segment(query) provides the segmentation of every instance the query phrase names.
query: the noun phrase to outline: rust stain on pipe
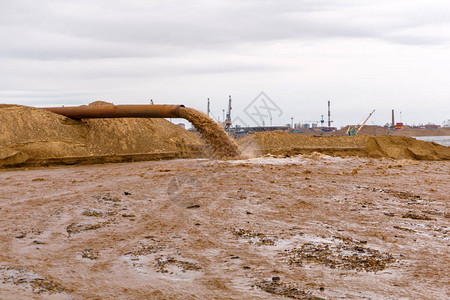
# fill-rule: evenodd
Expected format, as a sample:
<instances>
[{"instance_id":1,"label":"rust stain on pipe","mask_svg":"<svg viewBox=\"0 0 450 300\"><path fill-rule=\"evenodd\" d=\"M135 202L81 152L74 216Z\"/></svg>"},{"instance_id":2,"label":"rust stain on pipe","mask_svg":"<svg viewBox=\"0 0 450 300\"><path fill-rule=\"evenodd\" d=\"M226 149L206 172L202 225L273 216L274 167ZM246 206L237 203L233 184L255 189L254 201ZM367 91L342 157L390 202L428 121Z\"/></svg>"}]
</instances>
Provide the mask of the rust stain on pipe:
<instances>
[{"instance_id":1,"label":"rust stain on pipe","mask_svg":"<svg viewBox=\"0 0 450 300\"><path fill-rule=\"evenodd\" d=\"M181 105L114 105L111 104L107 105L89 106L85 105L74 107L54 107L42 108L55 113L60 114L73 119L106 118L182 118L179 113L179 108L185 106Z\"/></svg>"}]
</instances>

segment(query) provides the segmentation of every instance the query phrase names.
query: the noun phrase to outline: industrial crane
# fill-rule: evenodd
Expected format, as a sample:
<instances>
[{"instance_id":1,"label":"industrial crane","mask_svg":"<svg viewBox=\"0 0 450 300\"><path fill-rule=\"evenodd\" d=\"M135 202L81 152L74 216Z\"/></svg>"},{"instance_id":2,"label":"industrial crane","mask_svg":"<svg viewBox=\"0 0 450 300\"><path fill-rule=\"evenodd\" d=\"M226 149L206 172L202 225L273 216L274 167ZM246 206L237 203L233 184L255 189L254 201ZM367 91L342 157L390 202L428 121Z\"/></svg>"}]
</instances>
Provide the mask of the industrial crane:
<instances>
[{"instance_id":1,"label":"industrial crane","mask_svg":"<svg viewBox=\"0 0 450 300\"><path fill-rule=\"evenodd\" d=\"M371 116L375 111L374 109L360 126L355 126L351 129L350 125L347 130L347 134L350 135L357 135L362 128L369 119Z\"/></svg>"},{"instance_id":2,"label":"industrial crane","mask_svg":"<svg viewBox=\"0 0 450 300\"><path fill-rule=\"evenodd\" d=\"M231 96L230 94L229 99L228 110L226 115L225 124L225 128L227 132L231 127L232 125L231 116L231 108L232 110L231 101Z\"/></svg>"}]
</instances>

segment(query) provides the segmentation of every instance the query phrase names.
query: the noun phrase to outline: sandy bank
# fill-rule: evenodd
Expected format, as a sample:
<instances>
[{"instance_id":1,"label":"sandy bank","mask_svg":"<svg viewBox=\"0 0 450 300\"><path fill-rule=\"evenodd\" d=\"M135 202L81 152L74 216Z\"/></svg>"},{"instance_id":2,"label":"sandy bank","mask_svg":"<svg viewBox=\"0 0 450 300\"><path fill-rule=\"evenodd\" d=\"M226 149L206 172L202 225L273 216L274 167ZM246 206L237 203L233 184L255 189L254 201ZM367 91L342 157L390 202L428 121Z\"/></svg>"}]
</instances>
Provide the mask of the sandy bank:
<instances>
[{"instance_id":1,"label":"sandy bank","mask_svg":"<svg viewBox=\"0 0 450 300\"><path fill-rule=\"evenodd\" d=\"M253 153L262 154L287 155L304 154L318 152L335 156L348 156L371 157L375 158L386 157L397 159L438 160L450 160L450 147L447 147L433 143L421 141L408 137L396 136L370 136L366 135L350 136L334 136L314 137L278 132L261 132L241 138L238 142L243 148L252 149Z\"/></svg>"},{"instance_id":2,"label":"sandy bank","mask_svg":"<svg viewBox=\"0 0 450 300\"><path fill-rule=\"evenodd\" d=\"M169 122L163 119L95 119L78 121L40 109L29 107L13 105L0 105L0 166L14 166L58 164L113 162L155 159L196 157L202 154L204 143L199 136Z\"/></svg>"},{"instance_id":3,"label":"sandy bank","mask_svg":"<svg viewBox=\"0 0 450 300\"><path fill-rule=\"evenodd\" d=\"M450 136L450 128L427 129L423 129L413 128L406 126L401 129L395 130L380 126L374 125L365 125L358 134L363 135L368 135L375 136L384 135L403 136L407 136L411 137L416 136ZM311 136L347 136L347 130L349 126L347 126L343 128L333 132L308 131L296 134L302 135ZM350 126L352 128L355 126Z\"/></svg>"},{"instance_id":4,"label":"sandy bank","mask_svg":"<svg viewBox=\"0 0 450 300\"><path fill-rule=\"evenodd\" d=\"M234 156L239 152L233 141L227 139L226 133L211 120L206 120L200 112L186 110L186 118L192 121L197 127L202 126L200 131L213 147L207 147L205 141L198 135L173 124L163 119L141 119L137 118L117 119L99 119L75 120L37 108L14 105L0 105L0 167L13 167L67 164L89 164L96 163L204 157L213 150L214 157ZM450 148L406 137L394 136L371 136L367 135L353 136L314 137L276 132L264 132L247 136L238 140L244 154L257 155L266 154L287 155L304 154L319 152L335 156L386 157L398 159L437 160L450 160ZM90 105L105 105L105 102L95 102Z\"/></svg>"}]
</instances>

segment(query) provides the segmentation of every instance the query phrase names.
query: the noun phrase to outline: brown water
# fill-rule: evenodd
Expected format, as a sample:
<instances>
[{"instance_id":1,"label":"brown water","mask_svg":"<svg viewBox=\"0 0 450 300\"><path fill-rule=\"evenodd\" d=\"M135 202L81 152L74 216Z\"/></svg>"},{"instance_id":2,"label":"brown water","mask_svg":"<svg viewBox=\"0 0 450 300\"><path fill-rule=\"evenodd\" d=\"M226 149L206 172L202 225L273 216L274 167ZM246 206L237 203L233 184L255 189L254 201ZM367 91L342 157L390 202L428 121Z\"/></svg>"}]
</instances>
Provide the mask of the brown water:
<instances>
[{"instance_id":1,"label":"brown water","mask_svg":"<svg viewBox=\"0 0 450 300\"><path fill-rule=\"evenodd\" d=\"M337 158L315 154L307 156L281 158L265 157L237 161L175 160L82 166L4 170L0 170L0 299L289 299L280 297L307 295L328 299L448 299L448 226L449 214L448 205L450 164L444 161L426 161L378 159L353 157ZM173 194L169 183L177 180Z\"/></svg>"},{"instance_id":2,"label":"brown water","mask_svg":"<svg viewBox=\"0 0 450 300\"><path fill-rule=\"evenodd\" d=\"M181 117L182 117L189 121L209 144L213 148L214 156L221 158L232 157L236 157L240 155L239 147L237 145L228 135L223 128L223 127L203 113L191 108L181 107L179 111Z\"/></svg>"}]
</instances>

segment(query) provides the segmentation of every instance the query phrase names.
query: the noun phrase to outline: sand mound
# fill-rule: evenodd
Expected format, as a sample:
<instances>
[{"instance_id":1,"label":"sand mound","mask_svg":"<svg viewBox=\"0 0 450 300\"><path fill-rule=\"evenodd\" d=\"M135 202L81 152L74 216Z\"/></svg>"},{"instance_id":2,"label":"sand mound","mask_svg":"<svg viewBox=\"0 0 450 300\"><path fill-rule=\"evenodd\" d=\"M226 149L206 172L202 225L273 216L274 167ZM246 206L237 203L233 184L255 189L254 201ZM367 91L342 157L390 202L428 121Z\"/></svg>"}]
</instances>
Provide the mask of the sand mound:
<instances>
[{"instance_id":1,"label":"sand mound","mask_svg":"<svg viewBox=\"0 0 450 300\"><path fill-rule=\"evenodd\" d=\"M365 125L361 130L358 135L363 135L378 136L382 135L405 136L450 136L450 128L427 129L411 128L407 126L401 129L397 130L390 129L385 127L374 125ZM336 131L330 132L310 131L306 131L302 133L296 133L300 135L313 136L347 136L347 130L350 126L352 129L355 125L350 125Z\"/></svg>"},{"instance_id":2,"label":"sand mound","mask_svg":"<svg viewBox=\"0 0 450 300\"><path fill-rule=\"evenodd\" d=\"M395 131L388 128L372 125L367 125L362 128L358 134L361 135L370 135L374 136L383 135L390 135ZM335 132L335 135L345 136L349 135L347 133L348 127L352 128L355 126L347 126Z\"/></svg>"},{"instance_id":3,"label":"sand mound","mask_svg":"<svg viewBox=\"0 0 450 300\"><path fill-rule=\"evenodd\" d=\"M205 144L199 136L169 122L163 119L145 119L139 118L75 120L44 110L30 107L14 105L0 105L0 167L36 165L114 162L171 158L197 157L204 154ZM397 159L444 160L450 159L450 147L399 136L331 136L315 137L277 132L262 132L239 139L239 145L243 153L262 154L295 154L319 152L331 155L349 155L365 157L389 157ZM213 148L216 157L233 157L240 155L240 150L236 144L219 125L200 112L184 107L180 111L181 115L192 123ZM105 102L95 102L90 105L105 105Z\"/></svg>"},{"instance_id":4,"label":"sand mound","mask_svg":"<svg viewBox=\"0 0 450 300\"><path fill-rule=\"evenodd\" d=\"M141 119L137 118L119 119L93 119L78 121L40 109L30 107L14 105L0 105L0 166L12 166L35 165L59 163L107 162L199 156L204 147L204 142L195 134L190 132L163 119ZM103 102L97 102L90 105L106 104Z\"/></svg>"},{"instance_id":5,"label":"sand mound","mask_svg":"<svg viewBox=\"0 0 450 300\"><path fill-rule=\"evenodd\" d=\"M394 130L392 134L392 135L405 136L450 136L450 128L445 128L445 127L434 129L423 129L411 128L407 126L403 128L398 130Z\"/></svg>"},{"instance_id":6,"label":"sand mound","mask_svg":"<svg viewBox=\"0 0 450 300\"><path fill-rule=\"evenodd\" d=\"M394 136L368 136L364 135L352 136L332 136L314 137L278 132L261 132L247 136L238 140L238 144L244 149L249 148L254 148L258 149L257 154L291 155L300 154L306 154L317 152L335 156L385 157L397 159L438 160L450 160L450 147L447 147L433 143L421 141L408 137Z\"/></svg>"},{"instance_id":7,"label":"sand mound","mask_svg":"<svg viewBox=\"0 0 450 300\"><path fill-rule=\"evenodd\" d=\"M369 137L366 146L366 151L369 157L388 157L397 159L401 159L405 158L409 159L426 160L450 160L450 147L443 146L436 143L417 140L413 138L404 136L378 136L376 137Z\"/></svg>"}]
</instances>

